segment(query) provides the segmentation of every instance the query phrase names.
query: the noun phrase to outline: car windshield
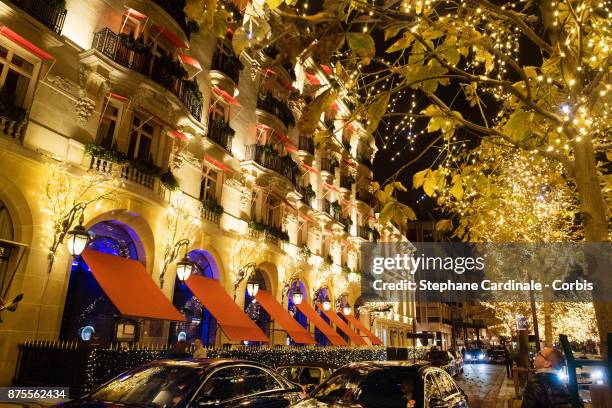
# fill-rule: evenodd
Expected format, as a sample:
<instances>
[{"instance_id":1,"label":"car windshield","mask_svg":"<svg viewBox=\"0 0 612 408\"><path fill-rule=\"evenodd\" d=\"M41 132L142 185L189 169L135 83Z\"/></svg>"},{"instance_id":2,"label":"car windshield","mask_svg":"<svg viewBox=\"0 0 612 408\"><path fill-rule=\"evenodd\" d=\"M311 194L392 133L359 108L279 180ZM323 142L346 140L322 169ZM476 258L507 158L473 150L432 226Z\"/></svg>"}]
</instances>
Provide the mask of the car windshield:
<instances>
[{"instance_id":1,"label":"car windshield","mask_svg":"<svg viewBox=\"0 0 612 408\"><path fill-rule=\"evenodd\" d=\"M174 407L190 397L199 384L205 369L200 366L172 365L154 365L141 367L123 375L91 394L93 400L112 402L141 407L162 408Z\"/></svg>"},{"instance_id":2,"label":"car windshield","mask_svg":"<svg viewBox=\"0 0 612 408\"><path fill-rule=\"evenodd\" d=\"M505 355L505 352L501 350L494 350L493 352L492 350L490 354L494 356L501 356Z\"/></svg>"},{"instance_id":3,"label":"car windshield","mask_svg":"<svg viewBox=\"0 0 612 408\"><path fill-rule=\"evenodd\" d=\"M431 351L426 354L425 359L432 362L445 362L449 360L449 357L447 352L443 351Z\"/></svg>"}]
</instances>

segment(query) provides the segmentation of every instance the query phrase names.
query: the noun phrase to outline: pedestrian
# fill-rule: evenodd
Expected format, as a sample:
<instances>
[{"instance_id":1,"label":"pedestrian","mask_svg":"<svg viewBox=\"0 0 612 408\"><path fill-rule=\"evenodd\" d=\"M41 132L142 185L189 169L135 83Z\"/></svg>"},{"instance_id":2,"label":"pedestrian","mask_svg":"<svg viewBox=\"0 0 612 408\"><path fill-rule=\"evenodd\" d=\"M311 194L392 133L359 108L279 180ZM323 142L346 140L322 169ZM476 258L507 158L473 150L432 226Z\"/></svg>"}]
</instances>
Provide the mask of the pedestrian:
<instances>
[{"instance_id":1,"label":"pedestrian","mask_svg":"<svg viewBox=\"0 0 612 408\"><path fill-rule=\"evenodd\" d=\"M504 346L503 351L504 349L505 362L507 377L508 379L512 378L512 373L513 361L512 356L510 352L506 346Z\"/></svg>"},{"instance_id":2,"label":"pedestrian","mask_svg":"<svg viewBox=\"0 0 612 408\"><path fill-rule=\"evenodd\" d=\"M188 357L187 349L188 343L184 340L179 340L174 346L172 350L169 354L168 356L171 358L181 358Z\"/></svg>"},{"instance_id":3,"label":"pedestrian","mask_svg":"<svg viewBox=\"0 0 612 408\"><path fill-rule=\"evenodd\" d=\"M562 353L557 349L547 347L536 353L534 365L536 370L535 375L528 380L523 395L521 408L570 408L572 405L569 391L567 386L559 376L559 371L564 367L564 358Z\"/></svg>"},{"instance_id":4,"label":"pedestrian","mask_svg":"<svg viewBox=\"0 0 612 408\"><path fill-rule=\"evenodd\" d=\"M195 358L206 358L207 356L207 351L203 346L203 342L199 339L195 339L194 344L194 349L192 357Z\"/></svg>"}]
</instances>

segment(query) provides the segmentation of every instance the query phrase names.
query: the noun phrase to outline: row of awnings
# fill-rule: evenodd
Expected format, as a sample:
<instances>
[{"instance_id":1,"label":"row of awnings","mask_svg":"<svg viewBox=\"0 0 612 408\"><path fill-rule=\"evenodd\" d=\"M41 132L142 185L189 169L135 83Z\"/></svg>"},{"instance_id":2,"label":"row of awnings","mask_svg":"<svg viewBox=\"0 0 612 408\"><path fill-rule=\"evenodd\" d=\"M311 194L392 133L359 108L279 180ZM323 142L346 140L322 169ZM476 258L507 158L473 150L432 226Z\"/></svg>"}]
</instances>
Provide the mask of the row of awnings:
<instances>
[{"instance_id":1,"label":"row of awnings","mask_svg":"<svg viewBox=\"0 0 612 408\"><path fill-rule=\"evenodd\" d=\"M150 319L177 321L185 321L184 317L170 302L155 283L140 262L88 249L83 252L82 256L96 280L109 299L122 315ZM192 293L216 320L228 339L235 341L269 342L268 338L260 328L234 302L217 280L197 275L191 275L185 283ZM299 324L276 300L270 291L259 290L255 298L277 324L281 326L296 343L305 344L316 344L315 340L308 330ZM325 316L343 333L347 336L353 345L364 346L368 344L358 332L370 339L373 345L379 345L383 343L352 315L343 315L347 322L332 310L324 312ZM318 330L323 333L333 346L348 346L347 341L333 328L305 301L296 306Z\"/></svg>"}]
</instances>

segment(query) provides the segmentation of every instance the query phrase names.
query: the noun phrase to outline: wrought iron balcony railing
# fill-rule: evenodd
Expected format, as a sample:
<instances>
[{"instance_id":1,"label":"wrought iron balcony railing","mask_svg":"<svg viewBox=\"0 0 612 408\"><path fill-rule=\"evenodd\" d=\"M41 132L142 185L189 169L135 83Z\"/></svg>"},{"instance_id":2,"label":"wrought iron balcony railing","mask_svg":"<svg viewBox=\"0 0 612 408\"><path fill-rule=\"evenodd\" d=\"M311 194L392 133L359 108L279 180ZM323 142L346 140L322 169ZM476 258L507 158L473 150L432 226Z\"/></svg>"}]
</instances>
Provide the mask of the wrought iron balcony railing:
<instances>
[{"instance_id":1,"label":"wrought iron balcony railing","mask_svg":"<svg viewBox=\"0 0 612 408\"><path fill-rule=\"evenodd\" d=\"M51 2L44 0L11 0L11 2L20 8L40 22L56 33L61 35L67 12L65 8L57 6Z\"/></svg>"},{"instance_id":2,"label":"wrought iron balcony railing","mask_svg":"<svg viewBox=\"0 0 612 408\"><path fill-rule=\"evenodd\" d=\"M341 176L340 179L340 187L345 189L350 190L352 185L355 181L353 177L347 176Z\"/></svg>"},{"instance_id":3,"label":"wrought iron balcony railing","mask_svg":"<svg viewBox=\"0 0 612 408\"><path fill-rule=\"evenodd\" d=\"M250 160L287 178L295 185L297 184L297 176L300 171L296 171L295 166L288 165L288 160L291 160L290 156L281 157L269 147L255 144L246 146L245 157L246 162Z\"/></svg>"},{"instance_id":4,"label":"wrought iron balcony railing","mask_svg":"<svg viewBox=\"0 0 612 408\"><path fill-rule=\"evenodd\" d=\"M216 70L224 73L238 85L240 72L242 68L242 64L239 59L234 55L228 55L224 53L218 50L214 53L210 70Z\"/></svg>"},{"instance_id":5,"label":"wrought iron balcony railing","mask_svg":"<svg viewBox=\"0 0 612 408\"><path fill-rule=\"evenodd\" d=\"M295 125L295 119L292 112L286 104L286 103L282 101L277 99L270 95L264 95L266 96L259 95L257 103L257 108L265 111L279 118L287 127Z\"/></svg>"},{"instance_id":6,"label":"wrought iron balcony railing","mask_svg":"<svg viewBox=\"0 0 612 408\"><path fill-rule=\"evenodd\" d=\"M298 146L299 150L308 152L312 155L314 155L315 151L315 147L313 139L309 137L301 135L299 137L299 141Z\"/></svg>"},{"instance_id":7,"label":"wrought iron balcony railing","mask_svg":"<svg viewBox=\"0 0 612 408\"><path fill-rule=\"evenodd\" d=\"M109 29L105 28L94 34L92 48L100 52L117 63L127 68L146 76L172 92L182 103L197 120L201 120L202 107L203 107L201 99L192 88L187 81L177 77L172 74L162 59L154 56L144 47L145 51L134 49L123 43L118 35Z\"/></svg>"},{"instance_id":8,"label":"wrought iron balcony railing","mask_svg":"<svg viewBox=\"0 0 612 408\"><path fill-rule=\"evenodd\" d=\"M231 153L232 142L235 132L229 125L229 123L216 119L210 118L208 128L207 137L222 147L227 151Z\"/></svg>"},{"instance_id":9,"label":"wrought iron balcony railing","mask_svg":"<svg viewBox=\"0 0 612 408\"><path fill-rule=\"evenodd\" d=\"M337 163L334 161L328 158L322 158L321 161L321 171L325 171L333 174L335 171L336 166L337 168Z\"/></svg>"}]
</instances>

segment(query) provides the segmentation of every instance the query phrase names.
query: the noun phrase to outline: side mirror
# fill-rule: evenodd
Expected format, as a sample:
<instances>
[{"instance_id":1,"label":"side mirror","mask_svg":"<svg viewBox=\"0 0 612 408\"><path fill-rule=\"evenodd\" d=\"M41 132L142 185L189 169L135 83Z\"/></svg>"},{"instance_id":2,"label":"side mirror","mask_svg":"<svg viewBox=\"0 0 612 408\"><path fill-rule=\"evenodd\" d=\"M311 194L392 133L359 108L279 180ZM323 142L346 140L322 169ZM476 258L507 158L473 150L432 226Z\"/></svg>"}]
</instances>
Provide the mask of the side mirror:
<instances>
[{"instance_id":1,"label":"side mirror","mask_svg":"<svg viewBox=\"0 0 612 408\"><path fill-rule=\"evenodd\" d=\"M449 408L450 406L447 402L439 398L436 398L434 397L429 399L429 408Z\"/></svg>"}]
</instances>

